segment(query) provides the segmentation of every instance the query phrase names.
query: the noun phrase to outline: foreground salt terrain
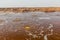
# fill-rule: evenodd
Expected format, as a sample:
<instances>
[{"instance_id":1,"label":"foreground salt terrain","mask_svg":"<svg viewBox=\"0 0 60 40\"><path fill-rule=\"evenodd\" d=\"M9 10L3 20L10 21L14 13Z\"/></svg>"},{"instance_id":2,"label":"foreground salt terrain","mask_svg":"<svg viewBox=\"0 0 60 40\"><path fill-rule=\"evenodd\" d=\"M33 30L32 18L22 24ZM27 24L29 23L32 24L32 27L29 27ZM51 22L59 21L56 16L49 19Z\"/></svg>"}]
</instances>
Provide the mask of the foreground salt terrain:
<instances>
[{"instance_id":1,"label":"foreground salt terrain","mask_svg":"<svg viewBox=\"0 0 60 40\"><path fill-rule=\"evenodd\" d=\"M0 40L60 40L60 12L47 13L41 12L29 12L27 13L15 13L17 14L13 13L7 13L9 14L4 13L0 13Z\"/></svg>"}]
</instances>

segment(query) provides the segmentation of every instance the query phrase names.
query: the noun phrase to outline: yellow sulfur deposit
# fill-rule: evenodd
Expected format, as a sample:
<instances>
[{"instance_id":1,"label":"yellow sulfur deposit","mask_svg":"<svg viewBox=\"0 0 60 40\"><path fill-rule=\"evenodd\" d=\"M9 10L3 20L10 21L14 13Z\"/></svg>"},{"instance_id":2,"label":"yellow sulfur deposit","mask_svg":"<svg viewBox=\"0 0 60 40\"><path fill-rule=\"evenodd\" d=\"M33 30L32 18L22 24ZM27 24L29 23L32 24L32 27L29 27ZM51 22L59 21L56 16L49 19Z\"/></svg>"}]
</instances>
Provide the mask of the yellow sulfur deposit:
<instances>
[{"instance_id":1,"label":"yellow sulfur deposit","mask_svg":"<svg viewBox=\"0 0 60 40\"><path fill-rule=\"evenodd\" d=\"M30 26L25 26L25 30L30 30Z\"/></svg>"}]
</instances>

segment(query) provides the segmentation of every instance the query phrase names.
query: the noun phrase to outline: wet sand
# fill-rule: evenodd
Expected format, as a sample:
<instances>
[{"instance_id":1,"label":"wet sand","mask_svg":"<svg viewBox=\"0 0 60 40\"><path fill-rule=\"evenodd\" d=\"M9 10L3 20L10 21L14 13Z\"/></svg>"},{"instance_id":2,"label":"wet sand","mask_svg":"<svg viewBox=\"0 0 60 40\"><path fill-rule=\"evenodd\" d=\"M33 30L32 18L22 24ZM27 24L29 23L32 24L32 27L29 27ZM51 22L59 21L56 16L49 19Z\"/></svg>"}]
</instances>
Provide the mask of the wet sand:
<instances>
[{"instance_id":1,"label":"wet sand","mask_svg":"<svg viewBox=\"0 0 60 40\"><path fill-rule=\"evenodd\" d=\"M60 40L60 31L59 33L60 29L60 13L58 12L54 12L53 14L51 13L47 13L49 14L42 12L28 12L30 13L25 13L21 14L23 13L13 14L15 13L11 14L0 14L0 20L4 20L0 23L1 24L3 25L0 25L0 40Z\"/></svg>"}]
</instances>

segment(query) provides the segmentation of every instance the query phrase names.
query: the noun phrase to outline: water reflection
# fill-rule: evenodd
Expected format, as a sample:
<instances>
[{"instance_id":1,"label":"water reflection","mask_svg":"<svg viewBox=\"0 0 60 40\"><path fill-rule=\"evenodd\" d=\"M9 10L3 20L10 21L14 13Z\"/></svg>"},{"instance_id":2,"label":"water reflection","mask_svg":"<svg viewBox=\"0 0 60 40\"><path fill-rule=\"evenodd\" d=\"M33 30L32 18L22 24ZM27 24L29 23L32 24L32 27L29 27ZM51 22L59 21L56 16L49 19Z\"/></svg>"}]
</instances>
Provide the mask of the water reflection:
<instances>
[{"instance_id":1,"label":"water reflection","mask_svg":"<svg viewBox=\"0 0 60 40\"><path fill-rule=\"evenodd\" d=\"M2 40L60 40L60 33L59 35L60 31L59 33L60 30L60 26L59 28L60 24L59 26L60 22L60 15L59 17L60 13L58 12L51 13L37 12L31 12L27 13L18 13L14 14L16 13L8 14L1 14L0 17L0 32L1 38L0 39ZM1 25L2 24L4 25ZM54 39L52 39L52 38L53 38Z\"/></svg>"}]
</instances>

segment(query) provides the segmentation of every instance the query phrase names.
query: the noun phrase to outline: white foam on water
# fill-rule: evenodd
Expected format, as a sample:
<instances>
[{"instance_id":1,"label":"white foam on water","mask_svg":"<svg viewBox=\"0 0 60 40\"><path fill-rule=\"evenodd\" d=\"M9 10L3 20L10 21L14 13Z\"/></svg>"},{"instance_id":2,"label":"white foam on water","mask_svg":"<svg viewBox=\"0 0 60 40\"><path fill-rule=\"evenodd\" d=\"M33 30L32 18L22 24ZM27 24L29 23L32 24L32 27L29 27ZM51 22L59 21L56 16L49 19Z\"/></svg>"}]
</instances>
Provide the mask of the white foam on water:
<instances>
[{"instance_id":1,"label":"white foam on water","mask_svg":"<svg viewBox=\"0 0 60 40\"><path fill-rule=\"evenodd\" d=\"M52 19L49 17L38 17L38 19Z\"/></svg>"},{"instance_id":2,"label":"white foam on water","mask_svg":"<svg viewBox=\"0 0 60 40\"><path fill-rule=\"evenodd\" d=\"M34 34L30 33L27 35L31 35L30 36Z\"/></svg>"},{"instance_id":3,"label":"white foam on water","mask_svg":"<svg viewBox=\"0 0 60 40\"><path fill-rule=\"evenodd\" d=\"M44 40L48 40L47 35L45 35L44 38Z\"/></svg>"},{"instance_id":4,"label":"white foam on water","mask_svg":"<svg viewBox=\"0 0 60 40\"><path fill-rule=\"evenodd\" d=\"M38 36L34 34L33 36L32 34L33 38L37 38Z\"/></svg>"},{"instance_id":5,"label":"white foam on water","mask_svg":"<svg viewBox=\"0 0 60 40\"><path fill-rule=\"evenodd\" d=\"M52 23L51 25L50 23L49 29L53 27Z\"/></svg>"}]
</instances>

